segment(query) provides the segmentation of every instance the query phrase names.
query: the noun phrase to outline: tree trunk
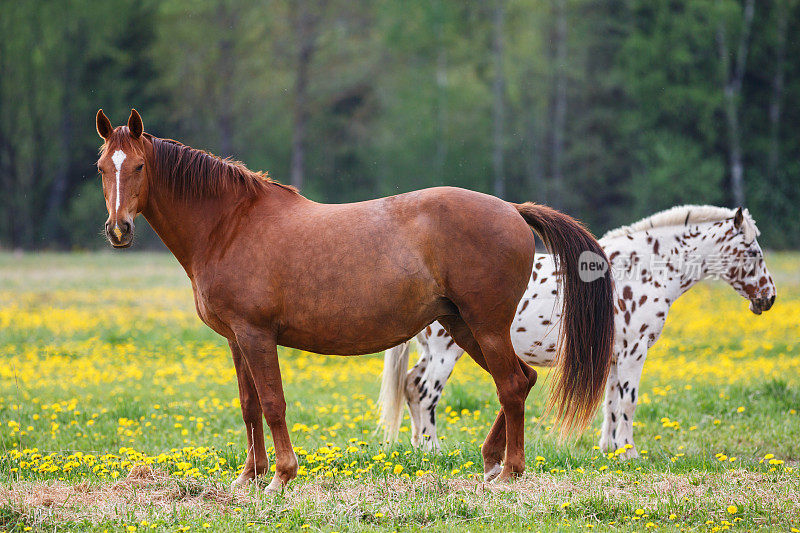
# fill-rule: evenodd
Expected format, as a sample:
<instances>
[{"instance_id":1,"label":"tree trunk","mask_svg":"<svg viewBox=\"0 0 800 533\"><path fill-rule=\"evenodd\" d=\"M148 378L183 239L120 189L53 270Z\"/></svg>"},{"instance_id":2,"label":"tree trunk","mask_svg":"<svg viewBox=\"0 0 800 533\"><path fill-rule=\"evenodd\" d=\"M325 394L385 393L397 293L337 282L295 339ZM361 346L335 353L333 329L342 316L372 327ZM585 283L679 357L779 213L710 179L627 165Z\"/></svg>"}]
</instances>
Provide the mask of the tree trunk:
<instances>
[{"instance_id":1,"label":"tree trunk","mask_svg":"<svg viewBox=\"0 0 800 533\"><path fill-rule=\"evenodd\" d=\"M785 74L785 58L788 23L788 0L778 0L777 5L776 20L777 24L776 32L775 69L772 80L771 98L769 108L770 138L768 158L768 182L774 185L778 180L778 170L780 155L780 124Z\"/></svg>"},{"instance_id":2,"label":"tree trunk","mask_svg":"<svg viewBox=\"0 0 800 533\"><path fill-rule=\"evenodd\" d=\"M537 76L531 69L526 73L525 77L528 81L527 86L521 96L521 102L524 115L524 159L526 172L522 187L526 194L532 193L540 202L549 203L543 177L541 146L541 137L542 129L535 99L536 93L531 89Z\"/></svg>"},{"instance_id":3,"label":"tree trunk","mask_svg":"<svg viewBox=\"0 0 800 533\"><path fill-rule=\"evenodd\" d=\"M737 103L737 93L726 86L725 93L726 120L728 131L728 155L731 177L731 192L734 205L743 206L745 202L743 167L741 151L741 134L739 124L738 108Z\"/></svg>"},{"instance_id":4,"label":"tree trunk","mask_svg":"<svg viewBox=\"0 0 800 533\"><path fill-rule=\"evenodd\" d=\"M437 50L437 57L435 77L436 89L436 149L434 165L436 179L443 182L447 155L446 125L447 121L447 60L446 47L443 39L444 27L442 0L439 0L436 5L437 10L436 19L436 30L438 35Z\"/></svg>"},{"instance_id":5,"label":"tree trunk","mask_svg":"<svg viewBox=\"0 0 800 533\"><path fill-rule=\"evenodd\" d=\"M78 86L75 74L75 67L69 63L69 58L65 55L62 59L60 68L63 69L61 79L63 83L60 106L61 115L58 134L60 149L60 160L57 164L53 174L53 179L49 186L42 226L38 232L44 242L57 244L64 242L66 236L61 220L62 211L69 186L72 158L74 154L73 140L75 136L73 120L73 102L75 101L74 88ZM66 25L65 29L67 42L74 42L75 36L70 30L72 26Z\"/></svg>"},{"instance_id":6,"label":"tree trunk","mask_svg":"<svg viewBox=\"0 0 800 533\"><path fill-rule=\"evenodd\" d=\"M294 102L290 177L292 185L299 189L303 187L307 129L309 116L308 89L310 65L315 51L317 34L317 24L318 20L315 14L311 13L306 2L302 2L297 6L297 13L294 19L294 29L299 41L295 69Z\"/></svg>"},{"instance_id":7,"label":"tree trunk","mask_svg":"<svg viewBox=\"0 0 800 533\"><path fill-rule=\"evenodd\" d=\"M10 101L10 96L6 91L7 77L0 81L0 102L4 102L0 107L0 186L4 192L0 197L0 217L5 219L0 225L0 245L7 239L12 248L16 245L15 238L15 220L16 216L12 192L14 182L16 181L15 174L16 161L14 145L10 137L10 129L9 124L13 121L9 107L6 102ZM8 47L6 41L11 35L9 29L13 25L8 21L11 17L8 9L1 9L0 14L0 53L0 72L8 72Z\"/></svg>"},{"instance_id":8,"label":"tree trunk","mask_svg":"<svg viewBox=\"0 0 800 533\"><path fill-rule=\"evenodd\" d=\"M495 0L493 19L493 28L492 51L494 67L493 96L493 161L494 183L493 189L494 195L503 198L505 194L504 158L505 104L504 46L503 28L505 12L504 0Z\"/></svg>"},{"instance_id":9,"label":"tree trunk","mask_svg":"<svg viewBox=\"0 0 800 533\"><path fill-rule=\"evenodd\" d=\"M563 203L562 195L564 190L562 165L563 160L567 105L566 74L567 41L566 0L555 0L554 4L556 20L555 43L555 75L553 113L551 167L552 190L551 201L555 206L560 207Z\"/></svg>"},{"instance_id":10,"label":"tree trunk","mask_svg":"<svg viewBox=\"0 0 800 533\"><path fill-rule=\"evenodd\" d=\"M741 144L741 133L739 117L742 84L744 75L748 50L750 33L754 12L754 0L746 0L744 8L740 36L735 59L735 64L732 69L726 37L724 22L720 22L717 28L717 38L722 69L726 120L728 131L728 155L731 178L731 194L734 205L743 206L745 201L744 170L743 166Z\"/></svg>"},{"instance_id":11,"label":"tree trunk","mask_svg":"<svg viewBox=\"0 0 800 533\"><path fill-rule=\"evenodd\" d=\"M71 98L70 91L64 90L64 104L62 104L62 117L59 134L61 147L62 159L58 165L52 182L49 189L43 227L41 229L41 234L45 242L57 244L63 242L65 235L62 223L61 213L64 206L64 202L68 188L71 168L70 166L72 154L72 140L74 136L74 130L72 118L72 107L67 103ZM75 86L69 83L65 87Z\"/></svg>"},{"instance_id":12,"label":"tree trunk","mask_svg":"<svg viewBox=\"0 0 800 533\"><path fill-rule=\"evenodd\" d=\"M0 184L8 194L0 195L0 211L5 213L7 232L7 237L12 248L18 247L17 216L14 196L12 193L16 179L16 164L17 166L15 147L13 143L7 139L3 133L2 129L0 129ZM1 121L0 125L4 126L6 121ZM0 235L0 242L2 242L4 235ZM0 112L4 106L0 106Z\"/></svg>"},{"instance_id":13,"label":"tree trunk","mask_svg":"<svg viewBox=\"0 0 800 533\"><path fill-rule=\"evenodd\" d=\"M234 69L235 59L234 42L231 36L235 34L236 16L231 7L221 3L217 6L217 23L221 30L220 34L224 36L219 43L219 52L217 68L217 75L221 84L218 117L219 147L222 157L232 157L236 153L233 141L234 135L234 83Z\"/></svg>"}]
</instances>

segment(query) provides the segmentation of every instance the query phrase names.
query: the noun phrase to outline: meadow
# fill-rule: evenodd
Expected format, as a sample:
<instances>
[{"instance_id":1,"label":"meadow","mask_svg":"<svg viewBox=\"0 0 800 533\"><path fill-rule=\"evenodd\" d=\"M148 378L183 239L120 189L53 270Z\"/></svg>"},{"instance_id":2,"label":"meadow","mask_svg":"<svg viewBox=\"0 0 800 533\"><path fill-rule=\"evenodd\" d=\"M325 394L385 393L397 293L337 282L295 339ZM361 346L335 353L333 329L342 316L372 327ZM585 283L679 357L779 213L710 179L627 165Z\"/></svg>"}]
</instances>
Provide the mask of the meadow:
<instances>
[{"instance_id":1,"label":"meadow","mask_svg":"<svg viewBox=\"0 0 800 533\"><path fill-rule=\"evenodd\" d=\"M800 530L800 254L776 253L766 257L779 291L774 309L760 316L751 315L744 300L722 283L705 282L682 297L672 308L663 337L647 357L634 432L641 458L622 462L615 453L603 454L596 447L600 415L582 437L561 444L550 430L551 421L538 419L546 397L547 373L543 371L526 407L527 473L508 485L483 484L479 447L499 407L490 378L466 357L461 359L440 403L439 424L443 451L435 455L411 449L407 418L398 444L384 445L376 428L376 403L382 365L382 354L353 358L324 356L287 349L281 351L289 428L300 463L300 476L279 496L264 496L259 487L233 493L228 488L245 459L245 443L234 370L226 342L203 325L196 315L187 277L169 254L129 253L0 255L0 531L257 531L554 530L568 529L698 531Z\"/></svg>"}]
</instances>

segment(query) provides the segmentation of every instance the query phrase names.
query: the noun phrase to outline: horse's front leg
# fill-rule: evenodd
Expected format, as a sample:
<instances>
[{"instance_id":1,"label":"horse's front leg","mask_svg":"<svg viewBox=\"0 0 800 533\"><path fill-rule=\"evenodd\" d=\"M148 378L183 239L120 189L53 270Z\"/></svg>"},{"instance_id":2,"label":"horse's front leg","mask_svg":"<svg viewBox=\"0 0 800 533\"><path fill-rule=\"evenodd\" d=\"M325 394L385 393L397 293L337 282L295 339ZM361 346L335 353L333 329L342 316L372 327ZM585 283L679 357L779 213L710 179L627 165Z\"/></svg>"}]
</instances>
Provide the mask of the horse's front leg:
<instances>
[{"instance_id":1,"label":"horse's front leg","mask_svg":"<svg viewBox=\"0 0 800 533\"><path fill-rule=\"evenodd\" d=\"M617 448L625 448L625 452L619 456L623 459L632 459L638 457L633 437L633 425L635 413L639 396L641 376L646 355L646 350L642 349L623 356L618 362L617 367L619 385L618 389L619 395L619 403L617 415L617 427L615 440Z\"/></svg>"},{"instance_id":2,"label":"horse's front leg","mask_svg":"<svg viewBox=\"0 0 800 533\"><path fill-rule=\"evenodd\" d=\"M419 384L423 382L426 367L429 362L429 354L422 348L421 348L419 361L406 373L405 388L405 394L406 402L409 408L412 434L411 437L411 443L414 448L418 448L422 441L422 413L420 403L420 395Z\"/></svg>"},{"instance_id":3,"label":"horse's front leg","mask_svg":"<svg viewBox=\"0 0 800 533\"><path fill-rule=\"evenodd\" d=\"M263 416L256 389L248 367L242 356L241 350L235 340L229 342L237 375L241 410L246 430L248 451L247 456L242 472L232 484L232 489L245 486L252 480L268 471L269 463L265 448L263 428Z\"/></svg>"},{"instance_id":4,"label":"horse's front leg","mask_svg":"<svg viewBox=\"0 0 800 533\"><path fill-rule=\"evenodd\" d=\"M615 440L617 428L617 419L619 408L619 397L618 392L619 382L617 374L617 361L613 361L609 373L606 384L606 391L603 403L603 409L604 417L599 444L601 451L606 452L611 452L615 451Z\"/></svg>"},{"instance_id":5,"label":"horse's front leg","mask_svg":"<svg viewBox=\"0 0 800 533\"><path fill-rule=\"evenodd\" d=\"M278 359L277 347L274 336L254 329L236 332L236 339L253 380L263 414L272 433L276 457L276 469L274 477L266 489L266 492L280 492L285 485L298 474L298 462L291 443L285 419L286 408Z\"/></svg>"},{"instance_id":6,"label":"horse's front leg","mask_svg":"<svg viewBox=\"0 0 800 533\"><path fill-rule=\"evenodd\" d=\"M421 355L418 363L408 373L405 386L408 405L412 415L412 446L417 447L421 444L424 451L437 451L441 448L437 437L436 416L436 409L444 387L452 372L456 363L463 353L463 349L458 346L447 335L446 342L429 342L425 344L420 343L420 348ZM447 341L451 346L445 347Z\"/></svg>"}]
</instances>

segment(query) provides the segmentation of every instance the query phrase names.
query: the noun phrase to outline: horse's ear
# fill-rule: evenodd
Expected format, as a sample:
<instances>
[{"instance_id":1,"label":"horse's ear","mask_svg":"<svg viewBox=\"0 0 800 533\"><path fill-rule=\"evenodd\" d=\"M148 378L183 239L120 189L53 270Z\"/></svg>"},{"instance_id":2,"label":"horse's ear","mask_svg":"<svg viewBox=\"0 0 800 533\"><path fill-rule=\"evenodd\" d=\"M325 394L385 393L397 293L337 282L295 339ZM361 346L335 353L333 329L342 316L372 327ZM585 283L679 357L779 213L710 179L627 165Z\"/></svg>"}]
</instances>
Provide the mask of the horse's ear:
<instances>
[{"instance_id":1,"label":"horse's ear","mask_svg":"<svg viewBox=\"0 0 800 533\"><path fill-rule=\"evenodd\" d=\"M105 140L108 138L113 131L113 128L109 120L104 113L102 109L97 111L96 120L96 128L99 136Z\"/></svg>"},{"instance_id":2,"label":"horse's ear","mask_svg":"<svg viewBox=\"0 0 800 533\"><path fill-rule=\"evenodd\" d=\"M137 139L140 137L143 132L143 123L141 117L138 112L132 108L130 116L128 120L128 127L132 138Z\"/></svg>"},{"instance_id":3,"label":"horse's ear","mask_svg":"<svg viewBox=\"0 0 800 533\"><path fill-rule=\"evenodd\" d=\"M740 229L742 225L743 221L743 208L740 206L737 210L734 217L734 224L735 228Z\"/></svg>"}]
</instances>

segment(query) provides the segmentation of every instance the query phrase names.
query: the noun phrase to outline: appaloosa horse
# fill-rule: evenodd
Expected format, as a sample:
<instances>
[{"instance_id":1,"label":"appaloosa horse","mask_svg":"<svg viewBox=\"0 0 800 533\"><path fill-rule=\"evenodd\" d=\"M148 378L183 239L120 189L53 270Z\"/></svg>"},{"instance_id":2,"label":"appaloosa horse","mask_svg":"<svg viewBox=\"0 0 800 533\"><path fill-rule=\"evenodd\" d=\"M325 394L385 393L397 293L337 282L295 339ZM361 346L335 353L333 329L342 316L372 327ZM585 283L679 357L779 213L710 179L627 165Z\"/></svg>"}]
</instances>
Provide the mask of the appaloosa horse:
<instances>
[{"instance_id":1,"label":"appaloosa horse","mask_svg":"<svg viewBox=\"0 0 800 533\"><path fill-rule=\"evenodd\" d=\"M483 194L455 188L434 188L365 202L337 205L320 204L239 164L144 132L140 115L133 109L126 126L113 128L101 109L96 116L96 129L104 141L98 162L108 213L106 232L111 245L124 248L132 243L135 215L142 213L191 278L198 315L210 327L228 340L236 369L249 452L242 473L233 485L243 484L268 470L262 423L262 413L273 435L277 469L267 491L276 491L297 475L298 463L288 435L277 345L330 354L348 355L378 352L406 340L437 319L478 364L493 376L502 408L482 448L486 476L506 480L524 470L524 403L537 374L513 352L509 331L531 270L534 253L533 228L560 258L564 290L563 346L559 376L551 404L566 429L586 427L601 398L613 347L613 290L609 273L591 282L580 281L579 255L587 250L606 260L596 240L576 221L543 205L509 203Z\"/></svg>"},{"instance_id":2,"label":"appaloosa horse","mask_svg":"<svg viewBox=\"0 0 800 533\"><path fill-rule=\"evenodd\" d=\"M610 259L617 288L615 354L607 383L600 446L605 452L625 448L623 458L637 457L633 436L633 423L642 371L648 350L660 337L671 303L700 280L711 277L724 279L741 295L750 300L750 309L756 314L769 310L775 300L776 290L756 238L759 232L748 211L709 206L685 205L655 214L631 225L608 232L599 242ZM437 449L435 410L445 384L463 352L442 327L434 323L416 336L420 349L419 361L407 372L409 345L405 343L386 352L380 403L386 440L397 438L404 399L411 413L412 445ZM537 253L531 278L512 327L512 344L527 364L550 367L555 362L561 301L557 298L555 268L551 256Z\"/></svg>"}]
</instances>

